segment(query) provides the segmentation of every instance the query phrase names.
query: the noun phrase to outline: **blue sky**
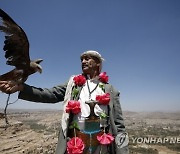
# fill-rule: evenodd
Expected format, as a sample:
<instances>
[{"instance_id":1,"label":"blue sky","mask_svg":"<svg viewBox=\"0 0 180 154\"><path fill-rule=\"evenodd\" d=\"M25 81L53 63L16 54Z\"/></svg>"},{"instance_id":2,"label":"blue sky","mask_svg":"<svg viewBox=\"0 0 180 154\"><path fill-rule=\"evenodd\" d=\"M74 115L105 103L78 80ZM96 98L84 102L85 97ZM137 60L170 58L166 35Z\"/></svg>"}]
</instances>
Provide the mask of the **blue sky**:
<instances>
[{"instance_id":1,"label":"blue sky","mask_svg":"<svg viewBox=\"0 0 180 154\"><path fill-rule=\"evenodd\" d=\"M66 82L72 74L77 74L81 73L80 61L79 57L82 52L92 49L99 51L106 60L103 65L103 71L106 71L109 76L110 81L121 93L121 105L123 110L138 111L180 111L180 15L180 0L85 0L33 0L29 1L19 0L13 1L12 0L0 1L1 8L5 11L23 28L27 35L30 43L30 53L31 59L41 58L44 59L42 65L43 69L43 73L30 76L26 83L34 86L50 88L55 85ZM61 109L61 103L55 104L38 104L20 100L15 104L11 105L10 108L33 108ZM3 35L0 34L0 70L0 75L13 68L10 66L6 66L3 50ZM7 95L0 92L0 108L4 108ZM11 96L12 101L17 98L17 93Z\"/></svg>"}]
</instances>

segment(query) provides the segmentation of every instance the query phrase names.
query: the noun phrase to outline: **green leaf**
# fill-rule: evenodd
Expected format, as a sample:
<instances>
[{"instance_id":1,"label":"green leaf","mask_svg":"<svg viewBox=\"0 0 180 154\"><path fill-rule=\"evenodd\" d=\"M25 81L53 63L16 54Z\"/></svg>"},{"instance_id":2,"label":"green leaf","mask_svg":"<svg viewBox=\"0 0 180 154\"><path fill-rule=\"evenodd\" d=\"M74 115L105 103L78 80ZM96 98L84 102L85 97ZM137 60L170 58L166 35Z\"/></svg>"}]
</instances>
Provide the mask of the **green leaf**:
<instances>
[{"instance_id":1,"label":"green leaf","mask_svg":"<svg viewBox=\"0 0 180 154\"><path fill-rule=\"evenodd\" d=\"M73 129L74 128L72 124L71 126L70 124L69 129Z\"/></svg>"},{"instance_id":2,"label":"green leaf","mask_svg":"<svg viewBox=\"0 0 180 154\"><path fill-rule=\"evenodd\" d=\"M107 114L104 112L103 112L100 114L100 118L104 119L107 118Z\"/></svg>"},{"instance_id":3,"label":"green leaf","mask_svg":"<svg viewBox=\"0 0 180 154\"><path fill-rule=\"evenodd\" d=\"M104 91L105 90L104 85L103 83L99 83L99 87Z\"/></svg>"},{"instance_id":4,"label":"green leaf","mask_svg":"<svg viewBox=\"0 0 180 154\"><path fill-rule=\"evenodd\" d=\"M72 95L74 98L77 97L77 96L79 92L80 91L76 88L74 88L72 92Z\"/></svg>"},{"instance_id":5,"label":"green leaf","mask_svg":"<svg viewBox=\"0 0 180 154\"><path fill-rule=\"evenodd\" d=\"M81 130L80 129L77 123L75 123L74 128L76 128L77 130Z\"/></svg>"},{"instance_id":6,"label":"green leaf","mask_svg":"<svg viewBox=\"0 0 180 154\"><path fill-rule=\"evenodd\" d=\"M69 127L71 129L75 128L76 129L80 130L80 129L76 121L73 121Z\"/></svg>"}]
</instances>

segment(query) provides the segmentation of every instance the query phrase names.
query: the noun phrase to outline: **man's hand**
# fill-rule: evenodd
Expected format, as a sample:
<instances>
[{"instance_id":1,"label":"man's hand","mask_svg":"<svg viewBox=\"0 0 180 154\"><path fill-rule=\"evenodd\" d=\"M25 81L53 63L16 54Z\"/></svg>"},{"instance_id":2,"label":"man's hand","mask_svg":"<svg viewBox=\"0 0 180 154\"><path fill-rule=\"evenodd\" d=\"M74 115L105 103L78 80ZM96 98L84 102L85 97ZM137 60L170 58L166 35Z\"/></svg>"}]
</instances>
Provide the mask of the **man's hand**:
<instances>
[{"instance_id":1,"label":"man's hand","mask_svg":"<svg viewBox=\"0 0 180 154\"><path fill-rule=\"evenodd\" d=\"M18 91L22 91L23 89L23 85L22 84L18 84L12 81L0 81L0 91L5 92L3 93L9 94L14 93Z\"/></svg>"}]
</instances>

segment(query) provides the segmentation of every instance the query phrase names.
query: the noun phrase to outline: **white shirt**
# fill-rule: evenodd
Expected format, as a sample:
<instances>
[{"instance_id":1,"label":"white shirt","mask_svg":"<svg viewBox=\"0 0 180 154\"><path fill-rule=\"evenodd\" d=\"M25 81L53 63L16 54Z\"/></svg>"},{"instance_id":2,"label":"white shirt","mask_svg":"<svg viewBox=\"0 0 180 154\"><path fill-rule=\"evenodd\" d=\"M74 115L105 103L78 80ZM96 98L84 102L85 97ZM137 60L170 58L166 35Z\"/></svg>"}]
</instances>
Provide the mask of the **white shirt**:
<instances>
[{"instance_id":1,"label":"white shirt","mask_svg":"<svg viewBox=\"0 0 180 154\"><path fill-rule=\"evenodd\" d=\"M95 100L96 102L96 95L100 95L104 94L104 92L99 86L99 81L95 79L96 80L87 80L85 84L82 88L79 98L79 100L81 107L81 112L79 114L75 115L74 116L74 117L77 121L79 128L84 131L86 127L85 126L85 120L90 114L90 110L89 105L84 102L91 100ZM94 108L94 112L98 117L103 111L107 116L108 112L107 105L102 105L96 104ZM100 152L100 148L102 153L106 153L107 151L107 146L102 146L101 148L99 145L94 153L95 154L99 154ZM100 127L106 125L106 120L100 120ZM93 92L90 95L90 93L92 90ZM89 89L88 87L89 85Z\"/></svg>"},{"instance_id":2,"label":"white shirt","mask_svg":"<svg viewBox=\"0 0 180 154\"><path fill-rule=\"evenodd\" d=\"M74 116L75 119L78 119L78 124L80 128L80 130L83 130L84 126L84 122L86 118L90 115L90 110L89 105L84 102L91 100L96 100L96 95L100 95L104 94L104 92L99 86L99 81L95 80L87 80L81 91L79 99L80 104L81 108L81 112ZM94 113L98 116L100 116L101 113L104 112L107 114L107 105L102 105L96 104L94 109ZM88 86L89 86L90 91L94 91L91 94L89 93Z\"/></svg>"}]
</instances>

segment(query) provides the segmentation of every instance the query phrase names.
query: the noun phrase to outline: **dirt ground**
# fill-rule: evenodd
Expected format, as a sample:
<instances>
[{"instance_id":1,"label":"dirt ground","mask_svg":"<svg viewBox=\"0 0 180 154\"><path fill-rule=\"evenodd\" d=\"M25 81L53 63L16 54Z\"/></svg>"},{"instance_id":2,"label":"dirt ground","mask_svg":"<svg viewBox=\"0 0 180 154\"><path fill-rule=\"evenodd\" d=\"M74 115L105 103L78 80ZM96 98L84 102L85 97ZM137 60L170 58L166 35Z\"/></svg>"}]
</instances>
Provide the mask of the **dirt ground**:
<instances>
[{"instance_id":1,"label":"dirt ground","mask_svg":"<svg viewBox=\"0 0 180 154\"><path fill-rule=\"evenodd\" d=\"M3 154L18 154L22 153L29 154L37 154L41 153L46 154L52 154L55 152L55 148L57 143L58 129L61 116L61 112L59 111L40 111L42 112L36 111L31 112L21 111L17 111L9 113L8 118L10 124L8 127L5 123L4 119L0 118L0 153Z\"/></svg>"},{"instance_id":2,"label":"dirt ground","mask_svg":"<svg viewBox=\"0 0 180 154\"><path fill-rule=\"evenodd\" d=\"M62 111L45 111L33 110L29 111L25 110L10 110L8 114L9 126L6 125L3 116L0 117L0 154L54 154L58 139L58 132L60 124L61 116ZM124 112L124 117L127 130L129 134L129 146L131 154L178 154L180 150L180 143L168 144L151 144L135 142L133 144L132 139L134 137L148 137L146 136L163 137L167 136L176 137L180 137L180 113L146 113L128 112Z\"/></svg>"}]
</instances>

